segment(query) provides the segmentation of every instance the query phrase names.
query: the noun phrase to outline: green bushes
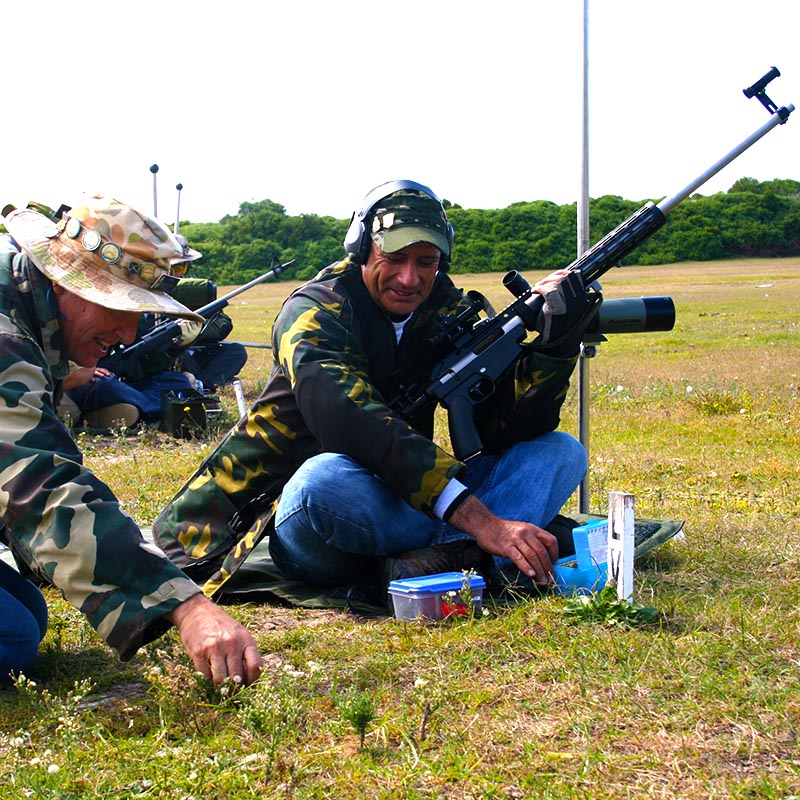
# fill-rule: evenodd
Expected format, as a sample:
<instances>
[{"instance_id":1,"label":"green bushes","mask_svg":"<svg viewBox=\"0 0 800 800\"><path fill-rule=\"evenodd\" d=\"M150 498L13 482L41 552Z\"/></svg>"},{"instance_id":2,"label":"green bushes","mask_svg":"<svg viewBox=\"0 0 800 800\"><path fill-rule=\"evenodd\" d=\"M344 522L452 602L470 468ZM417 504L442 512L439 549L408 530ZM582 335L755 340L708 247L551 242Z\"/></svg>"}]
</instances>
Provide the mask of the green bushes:
<instances>
[{"instance_id":1,"label":"green bushes","mask_svg":"<svg viewBox=\"0 0 800 800\"><path fill-rule=\"evenodd\" d=\"M728 192L707 196L695 195L672 210L667 224L625 260L625 264L662 264L691 261L800 255L800 182L784 178L762 183L749 178L739 180ZM211 278L220 285L241 284L267 271L273 263L295 259L296 264L283 278L307 280L323 267L343 257L342 243L350 221L309 214L288 217L283 206L270 200L242 203L238 215L224 217L219 223L181 224L181 231L204 256L193 268L194 275ZM561 206L542 200L515 203L504 209L467 209L444 201L456 232L452 263L453 273L475 273L538 269L547 270L568 265L576 256L577 216L575 204ZM615 228L644 203L605 195L590 202L591 244Z\"/></svg>"}]
</instances>

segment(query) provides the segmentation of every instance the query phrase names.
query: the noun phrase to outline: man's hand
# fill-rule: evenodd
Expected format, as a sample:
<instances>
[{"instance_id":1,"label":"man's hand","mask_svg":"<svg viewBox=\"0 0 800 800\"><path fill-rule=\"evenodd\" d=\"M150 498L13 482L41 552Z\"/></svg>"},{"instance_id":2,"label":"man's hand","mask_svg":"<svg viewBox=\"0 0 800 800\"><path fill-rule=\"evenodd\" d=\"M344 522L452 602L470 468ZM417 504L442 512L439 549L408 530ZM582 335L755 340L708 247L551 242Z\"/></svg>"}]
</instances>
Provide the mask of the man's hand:
<instances>
[{"instance_id":1,"label":"man's hand","mask_svg":"<svg viewBox=\"0 0 800 800\"><path fill-rule=\"evenodd\" d=\"M480 500L471 495L454 511L449 520L451 525L473 536L483 551L510 558L518 569L538 584L553 583L552 563L558 558L558 547L556 538L550 533L530 523L502 519L493 514Z\"/></svg>"},{"instance_id":2,"label":"man's hand","mask_svg":"<svg viewBox=\"0 0 800 800\"><path fill-rule=\"evenodd\" d=\"M202 594L198 594L185 601L166 617L177 627L185 650L192 660L196 669L218 686L228 678L235 684L249 685L259 676L263 661L258 648L250 633L238 622Z\"/></svg>"},{"instance_id":3,"label":"man's hand","mask_svg":"<svg viewBox=\"0 0 800 800\"><path fill-rule=\"evenodd\" d=\"M180 329L180 335L178 341L174 343L181 348L189 346L198 336L202 331L206 323L206 321L180 319L177 322Z\"/></svg>"},{"instance_id":4,"label":"man's hand","mask_svg":"<svg viewBox=\"0 0 800 800\"><path fill-rule=\"evenodd\" d=\"M563 269L554 272L534 285L533 292L543 295L544 303L535 327L540 334L535 343L536 348L556 357L571 357L578 354L582 335L597 312L602 298L598 293L589 294L585 290L580 272Z\"/></svg>"},{"instance_id":5,"label":"man's hand","mask_svg":"<svg viewBox=\"0 0 800 800\"><path fill-rule=\"evenodd\" d=\"M63 383L64 392L88 384L98 378L106 378L113 377L113 373L102 367L95 366L93 367L79 367L73 370L64 378Z\"/></svg>"}]
</instances>

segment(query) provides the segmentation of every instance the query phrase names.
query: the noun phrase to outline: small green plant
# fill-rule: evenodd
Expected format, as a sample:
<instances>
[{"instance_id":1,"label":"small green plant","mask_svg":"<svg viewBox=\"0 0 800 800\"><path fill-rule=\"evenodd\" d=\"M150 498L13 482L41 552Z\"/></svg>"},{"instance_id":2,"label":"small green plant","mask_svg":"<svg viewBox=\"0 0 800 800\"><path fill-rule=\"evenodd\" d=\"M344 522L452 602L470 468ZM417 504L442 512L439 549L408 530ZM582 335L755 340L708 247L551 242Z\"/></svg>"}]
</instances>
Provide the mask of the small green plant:
<instances>
[{"instance_id":1,"label":"small green plant","mask_svg":"<svg viewBox=\"0 0 800 800\"><path fill-rule=\"evenodd\" d=\"M568 600L561 611L569 622L578 622L601 623L617 626L628 626L652 624L658 620L660 615L657 609L618 598L615 582L609 581L600 591L585 595L576 595Z\"/></svg>"},{"instance_id":2,"label":"small green plant","mask_svg":"<svg viewBox=\"0 0 800 800\"><path fill-rule=\"evenodd\" d=\"M248 732L259 741L264 760L264 769L267 774L272 774L276 767L281 749L290 748L302 731L302 727L307 684L285 673L268 682L261 680L246 689L236 693L237 718Z\"/></svg>"},{"instance_id":3,"label":"small green plant","mask_svg":"<svg viewBox=\"0 0 800 800\"><path fill-rule=\"evenodd\" d=\"M366 691L351 688L346 694L337 696L337 704L342 717L353 726L359 736L360 748L363 752L365 736L370 723L374 721L377 709L371 695Z\"/></svg>"},{"instance_id":4,"label":"small green plant","mask_svg":"<svg viewBox=\"0 0 800 800\"><path fill-rule=\"evenodd\" d=\"M422 709L422 714L418 734L418 741L421 743L425 741L428 735L430 722L435 712L446 702L447 696L446 691L448 687L439 680L430 680L421 676L415 680L413 685L414 695Z\"/></svg>"}]
</instances>

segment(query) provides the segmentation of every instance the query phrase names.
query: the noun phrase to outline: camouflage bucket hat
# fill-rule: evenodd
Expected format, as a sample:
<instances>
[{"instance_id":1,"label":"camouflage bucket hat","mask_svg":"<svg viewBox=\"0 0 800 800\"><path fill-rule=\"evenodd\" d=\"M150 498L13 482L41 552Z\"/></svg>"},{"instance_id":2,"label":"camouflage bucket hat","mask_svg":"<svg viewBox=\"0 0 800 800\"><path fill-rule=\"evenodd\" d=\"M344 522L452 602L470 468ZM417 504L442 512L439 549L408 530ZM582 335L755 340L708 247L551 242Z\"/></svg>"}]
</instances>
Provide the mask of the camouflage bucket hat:
<instances>
[{"instance_id":1,"label":"camouflage bucket hat","mask_svg":"<svg viewBox=\"0 0 800 800\"><path fill-rule=\"evenodd\" d=\"M170 273L171 260L183 257L183 248L170 231L158 221L113 198L94 196L83 200L66 211L58 222L32 208L9 211L4 221L8 231L38 268L52 281L88 301L114 310L156 313L199 320L203 319L158 288L159 280Z\"/></svg>"},{"instance_id":2,"label":"camouflage bucket hat","mask_svg":"<svg viewBox=\"0 0 800 800\"><path fill-rule=\"evenodd\" d=\"M450 246L449 225L440 202L429 196L412 190L400 190L388 196L376 204L372 218L371 235L373 240L384 253L394 253L410 245L422 242L431 244L438 248L446 257L450 257Z\"/></svg>"}]
</instances>

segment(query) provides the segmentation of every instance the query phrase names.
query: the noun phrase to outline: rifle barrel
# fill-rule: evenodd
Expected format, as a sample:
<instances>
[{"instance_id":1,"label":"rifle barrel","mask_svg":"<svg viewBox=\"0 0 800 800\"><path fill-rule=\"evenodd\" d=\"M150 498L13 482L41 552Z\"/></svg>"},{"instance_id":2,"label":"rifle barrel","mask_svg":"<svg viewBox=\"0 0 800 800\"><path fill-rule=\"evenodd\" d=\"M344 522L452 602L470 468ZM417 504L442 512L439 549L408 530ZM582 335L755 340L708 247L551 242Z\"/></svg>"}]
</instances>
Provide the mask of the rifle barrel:
<instances>
[{"instance_id":1,"label":"rifle barrel","mask_svg":"<svg viewBox=\"0 0 800 800\"><path fill-rule=\"evenodd\" d=\"M692 194L701 186L725 167L776 126L784 123L795 107L791 104L776 111L767 122L756 131L684 188L674 195L661 201L657 207L666 216L673 208Z\"/></svg>"},{"instance_id":2,"label":"rifle barrel","mask_svg":"<svg viewBox=\"0 0 800 800\"><path fill-rule=\"evenodd\" d=\"M768 121L703 173L674 195L661 201L658 205L648 202L569 265L568 269L580 270L586 286L590 285L613 267L618 266L624 258L666 223L667 214L716 174L779 124L783 124L794 109L793 104L775 111Z\"/></svg>"},{"instance_id":3,"label":"rifle barrel","mask_svg":"<svg viewBox=\"0 0 800 800\"><path fill-rule=\"evenodd\" d=\"M215 301L204 306L195 312L203 316L203 312L214 308L219 305L221 301L225 301L221 307L224 307L225 303L234 297L267 280L279 274L295 263L294 259L273 268L266 273L237 288Z\"/></svg>"},{"instance_id":4,"label":"rifle barrel","mask_svg":"<svg viewBox=\"0 0 800 800\"><path fill-rule=\"evenodd\" d=\"M251 348L272 349L272 345L268 343L259 343L242 341L230 342L236 344L238 344L242 346Z\"/></svg>"}]
</instances>

